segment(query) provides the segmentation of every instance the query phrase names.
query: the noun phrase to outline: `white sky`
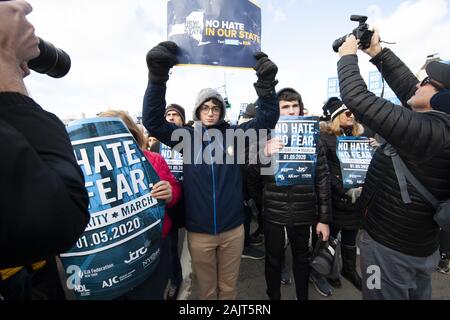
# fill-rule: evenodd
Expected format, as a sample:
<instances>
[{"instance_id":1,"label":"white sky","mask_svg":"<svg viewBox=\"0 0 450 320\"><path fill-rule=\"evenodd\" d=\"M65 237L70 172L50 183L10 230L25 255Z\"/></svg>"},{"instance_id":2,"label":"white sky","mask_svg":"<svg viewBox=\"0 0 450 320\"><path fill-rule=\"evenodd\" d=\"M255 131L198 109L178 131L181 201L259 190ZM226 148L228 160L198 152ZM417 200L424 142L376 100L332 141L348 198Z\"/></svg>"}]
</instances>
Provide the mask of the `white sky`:
<instances>
[{"instance_id":1,"label":"white sky","mask_svg":"<svg viewBox=\"0 0 450 320\"><path fill-rule=\"evenodd\" d=\"M90 117L109 108L124 109L136 116L141 110L143 96L147 82L147 69L145 59L147 51L166 38L166 0L133 0L121 1L99 0L29 0L34 9L29 18L36 28L37 35L63 49L72 57L72 69L66 77L57 79L34 73L25 80L33 98L47 110L62 118L86 116ZM277 90L287 86L296 88L302 95L306 108L320 114L323 102L326 98L328 77L336 76L336 63L340 57L331 50L333 40L351 31L357 24L348 20L351 14L369 15L368 24L379 27L381 38L398 44L389 45L415 73L425 61L427 55L438 52L443 60L450 60L450 27L449 0L371 0L330 1L320 0L259 0L262 10L262 48L279 67ZM189 118L197 94L202 88L223 86L226 81L228 97L233 107L230 117L236 117L240 103L257 100L252 83L257 80L253 71L195 67L175 67L168 83L167 103L178 103L185 107ZM363 77L367 78L368 72L375 69L368 61L368 57L361 52L360 63Z\"/></svg>"}]
</instances>

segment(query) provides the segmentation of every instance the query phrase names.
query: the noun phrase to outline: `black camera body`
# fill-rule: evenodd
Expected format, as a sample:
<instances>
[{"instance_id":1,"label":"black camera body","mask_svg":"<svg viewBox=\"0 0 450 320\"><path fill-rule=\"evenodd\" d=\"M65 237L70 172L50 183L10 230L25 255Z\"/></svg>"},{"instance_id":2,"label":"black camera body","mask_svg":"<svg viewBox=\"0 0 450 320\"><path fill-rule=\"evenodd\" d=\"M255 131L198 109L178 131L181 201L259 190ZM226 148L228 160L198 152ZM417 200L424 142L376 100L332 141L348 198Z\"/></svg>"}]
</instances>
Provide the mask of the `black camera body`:
<instances>
[{"instance_id":1,"label":"black camera body","mask_svg":"<svg viewBox=\"0 0 450 320\"><path fill-rule=\"evenodd\" d=\"M373 31L369 30L369 26L365 23L367 19L367 16L356 15L352 15L350 18L351 21L355 21L359 22L359 26L353 30L350 34L344 36L334 41L332 46L334 51L337 52L342 44L343 44L348 36L353 35L360 40L359 47L362 50L366 49L370 47Z\"/></svg>"}]
</instances>

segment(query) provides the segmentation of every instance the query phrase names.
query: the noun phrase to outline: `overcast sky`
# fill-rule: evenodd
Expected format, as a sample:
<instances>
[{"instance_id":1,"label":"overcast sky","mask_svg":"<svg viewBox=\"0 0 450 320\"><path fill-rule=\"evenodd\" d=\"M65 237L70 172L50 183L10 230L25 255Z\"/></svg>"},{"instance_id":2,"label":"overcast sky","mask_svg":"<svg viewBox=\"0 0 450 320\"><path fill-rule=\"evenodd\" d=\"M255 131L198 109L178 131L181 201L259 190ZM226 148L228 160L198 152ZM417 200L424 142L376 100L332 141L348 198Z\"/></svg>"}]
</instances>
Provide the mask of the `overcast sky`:
<instances>
[{"instance_id":1,"label":"overcast sky","mask_svg":"<svg viewBox=\"0 0 450 320\"><path fill-rule=\"evenodd\" d=\"M69 74L61 79L52 79L46 76L34 73L25 80L31 95L47 110L54 113L61 118L86 116L90 117L109 108L124 109L135 115L142 110L142 99L147 83L147 70L145 59L147 51L166 38L166 0L133 0L121 1L99 0L29 0L34 9L29 18L36 28L36 34L63 49L72 57L72 68ZM327 79L336 75L336 63L339 57L331 49L332 42L337 38L350 32L358 24L349 20L351 14L369 15L368 24L379 27L381 38L398 44L389 45L416 74L428 55L436 52L445 60L450 60L450 27L449 0L412 0L408 1L376 0L327 1L323 0L258 0L262 10L262 48L279 67L277 90L287 86L295 88L302 94L306 107L314 112L319 113L327 94ZM191 119L191 112L197 93L204 87L221 87L226 83L228 96L233 108L231 118L237 115L240 103L253 101L257 98L252 84L257 79L253 71L195 67L175 67L168 83L167 102L181 103L187 110L187 117ZM364 78L374 69L365 54L360 53L360 64Z\"/></svg>"}]
</instances>

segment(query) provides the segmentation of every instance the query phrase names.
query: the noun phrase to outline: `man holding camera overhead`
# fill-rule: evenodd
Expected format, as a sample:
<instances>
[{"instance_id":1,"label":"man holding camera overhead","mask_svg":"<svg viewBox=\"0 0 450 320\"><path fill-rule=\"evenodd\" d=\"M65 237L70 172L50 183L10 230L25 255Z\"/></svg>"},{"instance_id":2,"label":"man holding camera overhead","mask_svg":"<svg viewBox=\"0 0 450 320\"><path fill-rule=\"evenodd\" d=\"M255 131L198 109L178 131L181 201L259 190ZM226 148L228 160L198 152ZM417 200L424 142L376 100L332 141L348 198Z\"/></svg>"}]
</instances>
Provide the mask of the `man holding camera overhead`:
<instances>
[{"instance_id":1,"label":"man holding camera overhead","mask_svg":"<svg viewBox=\"0 0 450 320\"><path fill-rule=\"evenodd\" d=\"M450 198L450 118L450 65L433 61L427 65L426 70L428 77L420 83L409 69L391 50L381 47L377 29L368 43L358 40L352 35L348 37L339 49L338 73L342 100L361 122L384 138L387 142L378 149L372 160L360 200L364 212L363 223L364 231L360 234L359 245L361 252L361 266L363 278L363 299L431 299L431 274L436 268L439 258L439 227L433 219L434 209L405 176L405 168L399 169L396 154L400 157L411 172L438 200L444 201ZM372 58L371 62L376 65L389 85L401 101L403 106L398 106L369 92L360 74L356 53L358 46Z\"/></svg>"},{"instance_id":2,"label":"man holding camera overhead","mask_svg":"<svg viewBox=\"0 0 450 320\"><path fill-rule=\"evenodd\" d=\"M34 34L34 29L25 16L32 11L31 5L23 1L0 2L0 148L3 152L0 158L0 175L1 179L0 196L0 295L7 299L30 298L28 289L29 275L24 267L66 251L75 243L89 221L88 198L82 173L75 159L70 141L63 124L56 116L45 111L32 99L28 95L23 78L29 74L27 62L40 55L38 47L39 40ZM10 291L8 285L13 283L19 286Z\"/></svg>"}]
</instances>

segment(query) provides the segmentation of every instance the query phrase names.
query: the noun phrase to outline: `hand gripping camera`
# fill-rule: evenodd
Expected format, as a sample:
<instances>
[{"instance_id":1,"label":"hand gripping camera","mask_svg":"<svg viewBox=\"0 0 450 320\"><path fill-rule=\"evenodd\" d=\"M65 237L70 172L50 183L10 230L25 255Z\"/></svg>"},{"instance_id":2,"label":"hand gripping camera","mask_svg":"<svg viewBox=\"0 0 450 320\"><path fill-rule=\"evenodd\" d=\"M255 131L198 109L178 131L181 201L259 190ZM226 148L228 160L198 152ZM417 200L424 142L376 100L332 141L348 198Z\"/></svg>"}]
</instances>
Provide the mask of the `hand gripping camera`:
<instances>
[{"instance_id":1,"label":"hand gripping camera","mask_svg":"<svg viewBox=\"0 0 450 320\"><path fill-rule=\"evenodd\" d=\"M360 40L359 49L363 50L369 48L371 43L371 39L374 31L369 30L369 26L365 23L367 19L367 16L351 15L350 20L359 22L359 26L353 30L350 34L344 36L334 41L332 46L334 51L337 52L342 44L344 43L347 37L353 34L356 38Z\"/></svg>"}]
</instances>

